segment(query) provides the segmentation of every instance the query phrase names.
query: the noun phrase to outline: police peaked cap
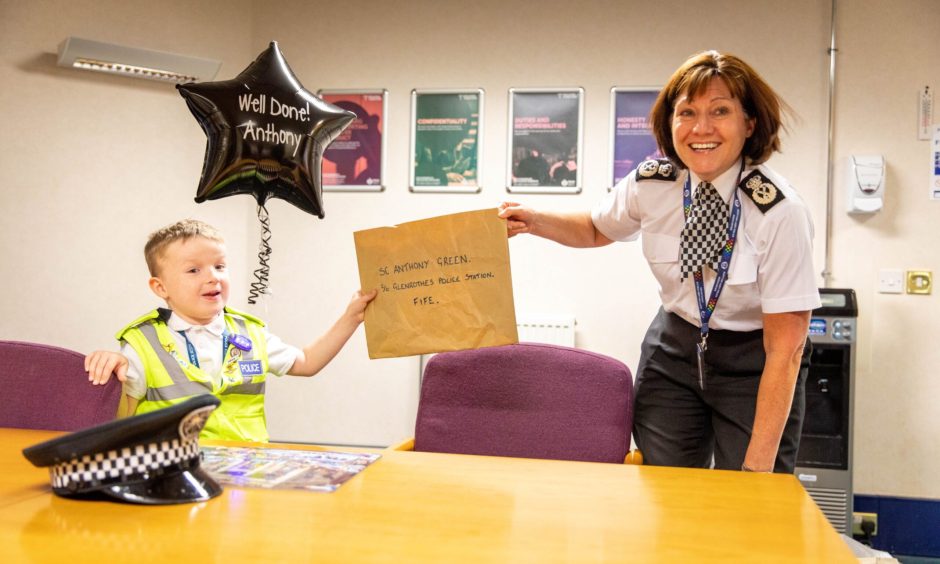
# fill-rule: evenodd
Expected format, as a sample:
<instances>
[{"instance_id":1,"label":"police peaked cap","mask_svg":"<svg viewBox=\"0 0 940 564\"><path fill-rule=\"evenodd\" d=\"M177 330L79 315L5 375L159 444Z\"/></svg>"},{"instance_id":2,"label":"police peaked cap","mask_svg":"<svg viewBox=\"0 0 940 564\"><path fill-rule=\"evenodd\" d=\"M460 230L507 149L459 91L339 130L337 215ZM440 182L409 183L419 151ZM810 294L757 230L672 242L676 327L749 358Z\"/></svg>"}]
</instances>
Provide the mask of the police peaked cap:
<instances>
[{"instance_id":1,"label":"police peaked cap","mask_svg":"<svg viewBox=\"0 0 940 564\"><path fill-rule=\"evenodd\" d=\"M207 500L221 493L222 488L200 465L199 435L212 411L220 404L220 400L213 395L200 395L168 408L109 422L91 427L23 449L24 456L37 467L49 467L53 493L68 498L101 499L114 498L121 501L143 504L175 504Z\"/></svg>"}]
</instances>

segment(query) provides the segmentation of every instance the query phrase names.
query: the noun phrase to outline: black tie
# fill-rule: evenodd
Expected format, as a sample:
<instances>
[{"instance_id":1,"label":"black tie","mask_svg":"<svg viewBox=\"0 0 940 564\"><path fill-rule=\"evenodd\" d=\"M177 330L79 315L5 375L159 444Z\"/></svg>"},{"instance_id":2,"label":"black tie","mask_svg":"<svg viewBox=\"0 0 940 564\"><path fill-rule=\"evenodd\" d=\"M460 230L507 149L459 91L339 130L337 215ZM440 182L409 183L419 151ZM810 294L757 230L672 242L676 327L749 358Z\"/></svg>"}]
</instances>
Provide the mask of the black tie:
<instances>
[{"instance_id":1,"label":"black tie","mask_svg":"<svg viewBox=\"0 0 940 564\"><path fill-rule=\"evenodd\" d=\"M703 181L697 187L686 222L681 234L681 248L680 255L682 280L706 265L717 271L722 249L727 240L728 211L727 206L712 184Z\"/></svg>"}]
</instances>

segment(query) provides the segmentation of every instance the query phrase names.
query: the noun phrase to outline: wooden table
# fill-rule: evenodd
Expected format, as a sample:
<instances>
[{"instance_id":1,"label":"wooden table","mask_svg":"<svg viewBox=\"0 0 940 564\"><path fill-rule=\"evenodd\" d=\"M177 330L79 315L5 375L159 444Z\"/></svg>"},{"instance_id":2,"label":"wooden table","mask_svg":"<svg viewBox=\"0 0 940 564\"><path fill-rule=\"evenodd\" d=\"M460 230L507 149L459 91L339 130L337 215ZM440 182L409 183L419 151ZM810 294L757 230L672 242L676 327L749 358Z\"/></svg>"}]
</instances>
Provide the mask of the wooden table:
<instances>
[{"instance_id":1,"label":"wooden table","mask_svg":"<svg viewBox=\"0 0 940 564\"><path fill-rule=\"evenodd\" d=\"M382 457L334 493L228 488L220 497L203 503L156 507L65 499L51 494L47 470L33 467L20 453L23 448L58 435L52 432L0 429L0 558L1 562L46 561L268 562L273 561L361 562L770 562L858 562L794 476L381 450ZM273 443L274 448L318 448Z\"/></svg>"}]
</instances>

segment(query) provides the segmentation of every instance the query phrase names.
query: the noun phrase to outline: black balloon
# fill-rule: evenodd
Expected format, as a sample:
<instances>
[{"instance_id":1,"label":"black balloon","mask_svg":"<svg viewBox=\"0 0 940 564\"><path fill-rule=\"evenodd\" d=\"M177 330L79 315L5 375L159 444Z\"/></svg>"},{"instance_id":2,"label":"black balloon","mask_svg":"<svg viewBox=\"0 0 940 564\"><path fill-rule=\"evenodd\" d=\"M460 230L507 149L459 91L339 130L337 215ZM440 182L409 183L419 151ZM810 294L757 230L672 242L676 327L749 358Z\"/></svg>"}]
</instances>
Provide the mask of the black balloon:
<instances>
[{"instance_id":1,"label":"black balloon","mask_svg":"<svg viewBox=\"0 0 940 564\"><path fill-rule=\"evenodd\" d=\"M239 194L252 194L261 207L271 197L280 198L322 219L324 215L321 179L321 162L324 149L355 119L355 114L328 103L304 89L286 62L276 43L272 43L259 57L233 80L177 85L178 89L207 136L207 146L202 175L195 200L201 202Z\"/></svg>"}]
</instances>

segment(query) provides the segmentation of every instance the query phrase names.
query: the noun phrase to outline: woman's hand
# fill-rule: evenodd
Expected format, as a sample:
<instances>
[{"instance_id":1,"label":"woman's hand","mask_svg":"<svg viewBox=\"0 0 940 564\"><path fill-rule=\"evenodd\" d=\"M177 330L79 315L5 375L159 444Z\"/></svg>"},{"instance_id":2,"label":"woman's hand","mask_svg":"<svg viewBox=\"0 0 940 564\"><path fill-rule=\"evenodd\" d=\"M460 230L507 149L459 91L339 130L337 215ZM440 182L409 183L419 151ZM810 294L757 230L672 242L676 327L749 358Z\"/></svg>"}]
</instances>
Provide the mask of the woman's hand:
<instances>
[{"instance_id":1,"label":"woman's hand","mask_svg":"<svg viewBox=\"0 0 940 564\"><path fill-rule=\"evenodd\" d=\"M763 336L766 359L758 390L756 409L751 437L743 463L749 470L772 472L779 446L791 409L810 320L811 311L763 314Z\"/></svg>"},{"instance_id":2,"label":"woman's hand","mask_svg":"<svg viewBox=\"0 0 940 564\"><path fill-rule=\"evenodd\" d=\"M548 211L539 212L531 208L515 202L502 202L499 207L499 217L507 220L507 233L510 238L521 233L532 234L567 246L579 248L587 248L603 246L613 242L595 228L590 212L572 212L564 213Z\"/></svg>"},{"instance_id":3,"label":"woman's hand","mask_svg":"<svg viewBox=\"0 0 940 564\"><path fill-rule=\"evenodd\" d=\"M521 233L531 233L532 227L538 214L532 209L515 202L502 202L499 206L499 217L507 220L507 234L509 238Z\"/></svg>"}]
</instances>

